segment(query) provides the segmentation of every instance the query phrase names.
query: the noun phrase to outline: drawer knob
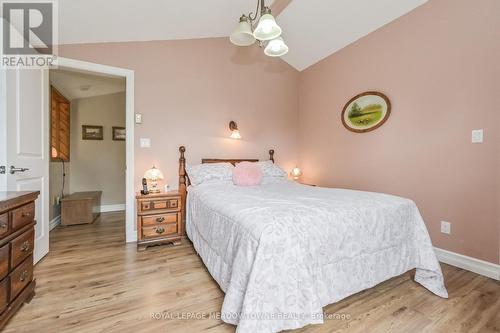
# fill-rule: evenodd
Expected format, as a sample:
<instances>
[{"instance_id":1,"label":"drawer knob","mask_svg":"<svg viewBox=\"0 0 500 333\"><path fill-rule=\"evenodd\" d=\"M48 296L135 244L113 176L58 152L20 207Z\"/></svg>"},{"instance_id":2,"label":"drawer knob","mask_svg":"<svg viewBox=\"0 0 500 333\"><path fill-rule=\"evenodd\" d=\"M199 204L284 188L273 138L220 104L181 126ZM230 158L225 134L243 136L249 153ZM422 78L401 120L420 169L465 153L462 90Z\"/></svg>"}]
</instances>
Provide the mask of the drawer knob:
<instances>
[{"instance_id":1,"label":"drawer knob","mask_svg":"<svg viewBox=\"0 0 500 333\"><path fill-rule=\"evenodd\" d=\"M163 228L156 228L156 233L161 234L166 231L165 230L164 228Z\"/></svg>"},{"instance_id":2,"label":"drawer knob","mask_svg":"<svg viewBox=\"0 0 500 333\"><path fill-rule=\"evenodd\" d=\"M26 242L23 242L20 248L22 252L26 252L30 250L30 242L28 241L24 241Z\"/></svg>"},{"instance_id":3,"label":"drawer knob","mask_svg":"<svg viewBox=\"0 0 500 333\"><path fill-rule=\"evenodd\" d=\"M156 218L156 221L160 223L166 220L165 219L164 217L158 217L160 218Z\"/></svg>"},{"instance_id":4,"label":"drawer knob","mask_svg":"<svg viewBox=\"0 0 500 333\"><path fill-rule=\"evenodd\" d=\"M7 228L7 224L6 223L2 223L1 225L0 223L0 228L2 229L6 229Z\"/></svg>"},{"instance_id":5,"label":"drawer knob","mask_svg":"<svg viewBox=\"0 0 500 333\"><path fill-rule=\"evenodd\" d=\"M29 275L27 270L25 270L25 272L24 270L20 276L19 280L20 282L24 282L28 277L28 275Z\"/></svg>"}]
</instances>

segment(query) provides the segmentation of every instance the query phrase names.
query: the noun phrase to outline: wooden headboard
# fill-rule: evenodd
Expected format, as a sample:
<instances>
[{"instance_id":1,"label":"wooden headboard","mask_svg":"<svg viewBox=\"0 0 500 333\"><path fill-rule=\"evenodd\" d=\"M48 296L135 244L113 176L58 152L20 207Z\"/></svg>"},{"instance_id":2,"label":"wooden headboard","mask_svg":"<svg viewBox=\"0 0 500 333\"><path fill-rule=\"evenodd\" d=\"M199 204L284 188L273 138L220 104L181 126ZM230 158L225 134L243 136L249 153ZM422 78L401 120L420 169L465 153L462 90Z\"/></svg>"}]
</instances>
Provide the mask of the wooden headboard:
<instances>
[{"instance_id":1,"label":"wooden headboard","mask_svg":"<svg viewBox=\"0 0 500 333\"><path fill-rule=\"evenodd\" d=\"M180 154L179 163L179 192L181 196L181 207L183 219L184 221L186 217L186 209L187 187L189 184L189 178L186 172L185 166L186 168L185 152L186 150L184 146L180 146L179 149ZM224 159L204 158L201 163L230 163L234 165L240 162L246 161L251 162L256 162L260 160L256 159ZM272 148L269 152L270 159L274 164L274 151Z\"/></svg>"}]
</instances>

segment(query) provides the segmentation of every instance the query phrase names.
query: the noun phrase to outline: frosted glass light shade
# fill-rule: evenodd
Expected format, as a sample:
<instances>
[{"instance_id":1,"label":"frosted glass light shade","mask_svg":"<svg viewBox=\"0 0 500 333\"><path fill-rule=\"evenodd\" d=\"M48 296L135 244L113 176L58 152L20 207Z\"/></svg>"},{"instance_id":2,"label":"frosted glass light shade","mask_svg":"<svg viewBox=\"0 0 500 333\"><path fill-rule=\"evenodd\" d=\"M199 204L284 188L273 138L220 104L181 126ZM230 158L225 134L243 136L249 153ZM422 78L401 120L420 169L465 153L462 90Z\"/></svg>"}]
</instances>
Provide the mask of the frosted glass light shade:
<instances>
[{"instance_id":1,"label":"frosted glass light shade","mask_svg":"<svg viewBox=\"0 0 500 333\"><path fill-rule=\"evenodd\" d=\"M271 40L280 36L282 32L282 30L276 22L274 17L270 14L264 14L260 19L258 24L254 31L253 36L257 39L263 41L267 40Z\"/></svg>"},{"instance_id":2,"label":"frosted glass light shade","mask_svg":"<svg viewBox=\"0 0 500 333\"><path fill-rule=\"evenodd\" d=\"M292 176L294 180L298 180L302 174L302 172L300 168L296 167L291 171L291 176Z\"/></svg>"},{"instance_id":3,"label":"frosted glass light shade","mask_svg":"<svg viewBox=\"0 0 500 333\"><path fill-rule=\"evenodd\" d=\"M233 33L230 36L230 40L234 45L241 46L247 46L251 45L256 41L253 35L250 23L245 19L240 19L240 21L237 26Z\"/></svg>"},{"instance_id":4,"label":"frosted glass light shade","mask_svg":"<svg viewBox=\"0 0 500 333\"><path fill-rule=\"evenodd\" d=\"M235 129L233 130L232 131L230 137L230 138L235 139L241 139L241 136L239 130Z\"/></svg>"},{"instance_id":5,"label":"frosted glass light shade","mask_svg":"<svg viewBox=\"0 0 500 333\"><path fill-rule=\"evenodd\" d=\"M153 167L145 172L144 177L145 178L152 181L155 181L163 179L164 177L161 171L154 166Z\"/></svg>"},{"instance_id":6,"label":"frosted glass light shade","mask_svg":"<svg viewBox=\"0 0 500 333\"><path fill-rule=\"evenodd\" d=\"M264 50L264 52L267 56L274 57L279 57L285 55L289 50L288 46L284 42L283 38L279 37L278 38L271 40L268 44Z\"/></svg>"}]
</instances>

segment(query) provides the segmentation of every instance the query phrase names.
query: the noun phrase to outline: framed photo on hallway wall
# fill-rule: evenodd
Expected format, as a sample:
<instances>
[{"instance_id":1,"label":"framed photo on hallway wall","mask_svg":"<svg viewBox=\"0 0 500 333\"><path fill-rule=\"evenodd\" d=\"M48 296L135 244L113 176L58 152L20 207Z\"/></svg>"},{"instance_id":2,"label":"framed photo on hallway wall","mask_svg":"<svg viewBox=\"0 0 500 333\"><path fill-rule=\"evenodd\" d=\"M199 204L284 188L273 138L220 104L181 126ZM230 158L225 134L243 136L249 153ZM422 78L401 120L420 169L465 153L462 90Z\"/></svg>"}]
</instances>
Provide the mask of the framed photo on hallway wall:
<instances>
[{"instance_id":1,"label":"framed photo on hallway wall","mask_svg":"<svg viewBox=\"0 0 500 333\"><path fill-rule=\"evenodd\" d=\"M103 140L103 126L89 125L82 125L82 140Z\"/></svg>"},{"instance_id":2,"label":"framed photo on hallway wall","mask_svg":"<svg viewBox=\"0 0 500 333\"><path fill-rule=\"evenodd\" d=\"M112 139L116 141L125 141L126 137L126 131L125 127L114 127L116 126L112 127Z\"/></svg>"}]
</instances>

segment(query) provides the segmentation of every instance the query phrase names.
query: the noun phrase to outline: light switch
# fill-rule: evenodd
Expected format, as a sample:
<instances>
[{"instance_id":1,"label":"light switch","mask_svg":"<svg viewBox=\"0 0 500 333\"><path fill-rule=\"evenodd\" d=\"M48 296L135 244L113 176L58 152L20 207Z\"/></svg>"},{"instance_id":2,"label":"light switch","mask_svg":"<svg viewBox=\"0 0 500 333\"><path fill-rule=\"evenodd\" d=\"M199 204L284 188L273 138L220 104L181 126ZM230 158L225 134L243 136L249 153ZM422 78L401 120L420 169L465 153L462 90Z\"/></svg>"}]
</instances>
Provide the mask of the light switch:
<instances>
[{"instance_id":1,"label":"light switch","mask_svg":"<svg viewBox=\"0 0 500 333\"><path fill-rule=\"evenodd\" d=\"M151 146L151 139L149 138L140 138L140 147L143 148L150 148Z\"/></svg>"},{"instance_id":2,"label":"light switch","mask_svg":"<svg viewBox=\"0 0 500 333\"><path fill-rule=\"evenodd\" d=\"M142 114L138 113L136 113L135 116L135 123L137 124L141 124L142 122Z\"/></svg>"},{"instance_id":3,"label":"light switch","mask_svg":"<svg viewBox=\"0 0 500 333\"><path fill-rule=\"evenodd\" d=\"M483 143L483 129L478 129L480 130L472 130L472 135L471 140L472 138L472 143Z\"/></svg>"}]
</instances>

